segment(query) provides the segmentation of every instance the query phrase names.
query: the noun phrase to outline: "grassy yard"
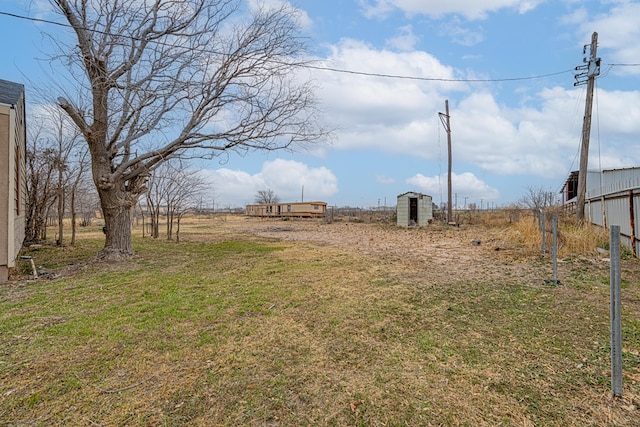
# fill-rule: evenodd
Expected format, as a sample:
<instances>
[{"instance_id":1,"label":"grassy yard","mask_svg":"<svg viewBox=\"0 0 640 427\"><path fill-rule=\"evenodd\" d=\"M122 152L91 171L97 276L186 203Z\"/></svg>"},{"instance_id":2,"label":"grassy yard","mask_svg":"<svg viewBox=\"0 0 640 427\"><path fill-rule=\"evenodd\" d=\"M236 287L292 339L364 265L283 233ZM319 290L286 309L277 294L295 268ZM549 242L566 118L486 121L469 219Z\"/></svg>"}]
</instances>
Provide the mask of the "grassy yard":
<instances>
[{"instance_id":1,"label":"grassy yard","mask_svg":"<svg viewBox=\"0 0 640 427\"><path fill-rule=\"evenodd\" d=\"M548 286L517 274L486 274L473 279L455 272L466 267L452 263L450 274L431 274L433 267L370 256L328 245L264 238L228 229L223 221L194 224L185 228L180 243L135 237L136 258L123 264L96 264L87 261L103 244L100 233L83 232L75 248L44 247L25 251L47 270L61 277L36 281L18 280L0 286L0 425L13 426L470 426L640 426L640 270L638 260L623 260L624 398L612 400L610 388L608 267L583 257L568 257L563 264L563 286ZM524 271L540 267L540 258L517 261ZM495 263L511 262L497 257Z\"/></svg>"}]
</instances>

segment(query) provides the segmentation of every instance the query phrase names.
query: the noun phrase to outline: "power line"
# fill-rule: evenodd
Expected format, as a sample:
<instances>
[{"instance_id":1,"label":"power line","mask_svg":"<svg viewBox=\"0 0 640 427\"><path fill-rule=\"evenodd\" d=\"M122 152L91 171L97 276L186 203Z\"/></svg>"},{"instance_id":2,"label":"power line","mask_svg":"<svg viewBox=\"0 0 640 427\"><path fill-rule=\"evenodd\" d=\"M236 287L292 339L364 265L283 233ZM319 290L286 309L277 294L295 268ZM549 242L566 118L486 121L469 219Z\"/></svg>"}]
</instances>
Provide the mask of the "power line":
<instances>
[{"instance_id":1,"label":"power line","mask_svg":"<svg viewBox=\"0 0 640 427\"><path fill-rule=\"evenodd\" d=\"M606 64L612 67L615 66L631 67L635 67L640 66L640 63L614 63L610 64Z\"/></svg>"},{"instance_id":2,"label":"power line","mask_svg":"<svg viewBox=\"0 0 640 427\"><path fill-rule=\"evenodd\" d=\"M293 64L299 67L323 71L362 76L384 78L423 81L450 82L455 83L481 83L502 82L532 80L545 78L566 73L573 73L573 69L566 70L539 75L519 77L497 78L472 79L466 78L452 78L426 77L402 75L380 73L351 70L325 66L319 66L308 64ZM1 11L0 14L6 16L18 19L54 25L67 28L74 28L70 24L58 22L46 19L37 18ZM138 41L142 41L142 39L136 37L119 34L115 34L97 29L83 28L85 30L100 34L127 38ZM200 49L203 53L222 54L218 52L204 49ZM153 43L160 44L165 44L154 39Z\"/></svg>"},{"instance_id":3,"label":"power line","mask_svg":"<svg viewBox=\"0 0 640 427\"><path fill-rule=\"evenodd\" d=\"M304 65L304 67L314 69L333 72L357 75L375 77L412 80L427 81L452 82L474 83L489 82L500 82L515 81L539 79L566 73L573 72L572 69L540 75L522 77L483 79L463 79L428 77L409 76L378 73L357 71L347 70L329 67L324 67L308 65Z\"/></svg>"},{"instance_id":4,"label":"power line","mask_svg":"<svg viewBox=\"0 0 640 427\"><path fill-rule=\"evenodd\" d=\"M54 21L26 16L11 13L2 11L0 11L0 15L3 15L19 19L28 20L28 21L45 23L64 27L68 27L71 28L71 25ZM94 30L94 31L99 32L98 30Z\"/></svg>"}]
</instances>

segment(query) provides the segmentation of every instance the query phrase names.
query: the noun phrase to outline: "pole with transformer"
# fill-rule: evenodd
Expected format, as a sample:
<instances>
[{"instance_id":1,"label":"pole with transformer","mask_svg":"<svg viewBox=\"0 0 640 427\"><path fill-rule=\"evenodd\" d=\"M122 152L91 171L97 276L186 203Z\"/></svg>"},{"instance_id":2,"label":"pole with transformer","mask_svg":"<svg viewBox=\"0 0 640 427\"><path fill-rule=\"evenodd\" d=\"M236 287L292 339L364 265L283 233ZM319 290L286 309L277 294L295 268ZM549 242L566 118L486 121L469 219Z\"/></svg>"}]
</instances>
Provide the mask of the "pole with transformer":
<instances>
[{"instance_id":1,"label":"pole with transformer","mask_svg":"<svg viewBox=\"0 0 640 427\"><path fill-rule=\"evenodd\" d=\"M595 84L595 78L600 74L600 65L601 59L596 56L597 50L598 32L593 32L590 48L590 55L588 59L586 57L582 60L586 65L578 66L574 69L584 71L575 75L576 82L574 82L574 87L587 83L587 89L584 120L583 124L580 162L578 178L577 198L576 205L576 222L581 225L584 221L584 213L586 190L586 179L588 164L588 157L590 137L593 95ZM587 45L584 45L583 54L586 54Z\"/></svg>"}]
</instances>

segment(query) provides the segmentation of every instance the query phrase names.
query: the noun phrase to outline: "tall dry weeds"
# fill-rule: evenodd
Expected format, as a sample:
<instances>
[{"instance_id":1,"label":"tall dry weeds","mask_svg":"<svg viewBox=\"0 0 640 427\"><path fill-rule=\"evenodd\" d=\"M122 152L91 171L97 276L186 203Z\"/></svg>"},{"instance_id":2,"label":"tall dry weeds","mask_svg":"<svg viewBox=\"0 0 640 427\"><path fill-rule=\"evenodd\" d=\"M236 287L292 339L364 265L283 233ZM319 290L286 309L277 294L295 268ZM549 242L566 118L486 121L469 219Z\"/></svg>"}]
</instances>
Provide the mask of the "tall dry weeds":
<instances>
[{"instance_id":1,"label":"tall dry weeds","mask_svg":"<svg viewBox=\"0 0 640 427\"><path fill-rule=\"evenodd\" d=\"M565 216L560 216L558 222L558 256L562 258L574 255L592 255L596 253L596 248L601 247L608 248L607 236L600 227L588 224L580 226L576 225L573 217ZM538 219L529 211L521 215L519 221L512 223L505 233L505 239L514 246L530 250L533 252L542 250L542 233ZM545 223L546 250L552 251L552 218L546 218Z\"/></svg>"}]
</instances>

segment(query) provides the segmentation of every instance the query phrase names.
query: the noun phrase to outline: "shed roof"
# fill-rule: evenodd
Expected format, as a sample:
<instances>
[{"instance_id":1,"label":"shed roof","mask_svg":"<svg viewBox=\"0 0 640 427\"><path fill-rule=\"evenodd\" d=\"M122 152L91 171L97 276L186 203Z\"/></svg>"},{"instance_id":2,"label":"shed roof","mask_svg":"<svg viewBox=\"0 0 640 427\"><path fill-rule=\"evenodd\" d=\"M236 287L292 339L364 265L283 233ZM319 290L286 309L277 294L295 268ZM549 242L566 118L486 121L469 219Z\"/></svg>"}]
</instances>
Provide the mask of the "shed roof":
<instances>
[{"instance_id":1,"label":"shed roof","mask_svg":"<svg viewBox=\"0 0 640 427\"><path fill-rule=\"evenodd\" d=\"M409 191L401 194L400 194L397 196L398 198L403 196L410 195L416 195L421 196L432 197L426 194L413 191Z\"/></svg>"},{"instance_id":2,"label":"shed roof","mask_svg":"<svg viewBox=\"0 0 640 427\"><path fill-rule=\"evenodd\" d=\"M17 104L21 97L24 92L24 85L0 79L0 103L5 104L13 105Z\"/></svg>"}]
</instances>

